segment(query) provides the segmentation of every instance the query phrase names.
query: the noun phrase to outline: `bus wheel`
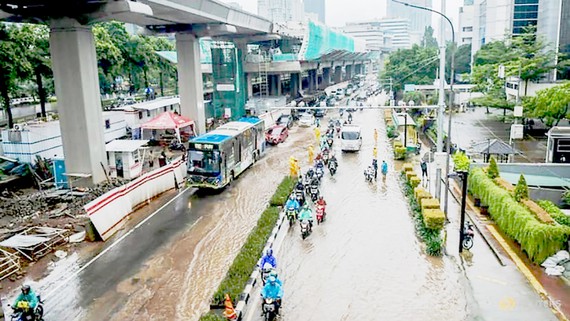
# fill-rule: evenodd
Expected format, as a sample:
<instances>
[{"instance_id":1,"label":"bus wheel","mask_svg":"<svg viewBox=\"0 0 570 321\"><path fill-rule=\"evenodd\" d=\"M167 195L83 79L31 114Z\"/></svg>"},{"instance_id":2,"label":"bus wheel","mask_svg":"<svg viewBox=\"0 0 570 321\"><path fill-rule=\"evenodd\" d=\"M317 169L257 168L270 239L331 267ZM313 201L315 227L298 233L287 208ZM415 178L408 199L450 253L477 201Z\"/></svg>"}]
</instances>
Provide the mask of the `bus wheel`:
<instances>
[{"instance_id":1,"label":"bus wheel","mask_svg":"<svg viewBox=\"0 0 570 321\"><path fill-rule=\"evenodd\" d=\"M254 163L258 161L259 157L259 155L257 151L256 150L253 154L253 159Z\"/></svg>"},{"instance_id":2,"label":"bus wheel","mask_svg":"<svg viewBox=\"0 0 570 321\"><path fill-rule=\"evenodd\" d=\"M232 170L230 173L229 181L228 185L231 185L234 179L234 173Z\"/></svg>"}]
</instances>

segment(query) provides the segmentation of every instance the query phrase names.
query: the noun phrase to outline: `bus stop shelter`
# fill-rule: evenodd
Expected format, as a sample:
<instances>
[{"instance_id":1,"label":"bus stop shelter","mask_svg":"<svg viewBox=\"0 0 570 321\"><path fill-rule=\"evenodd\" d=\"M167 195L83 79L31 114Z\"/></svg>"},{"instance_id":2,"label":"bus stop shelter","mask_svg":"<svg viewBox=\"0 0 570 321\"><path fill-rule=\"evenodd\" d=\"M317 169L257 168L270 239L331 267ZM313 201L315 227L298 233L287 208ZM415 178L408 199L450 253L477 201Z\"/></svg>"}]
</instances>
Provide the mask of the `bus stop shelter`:
<instances>
[{"instance_id":1,"label":"bus stop shelter","mask_svg":"<svg viewBox=\"0 0 570 321\"><path fill-rule=\"evenodd\" d=\"M509 156L514 155L519 153L517 150L508 144L498 139L489 139L489 140L481 142L476 143L472 145L471 150L474 154L478 154L482 155L485 163L487 163L490 161L490 157L494 155L498 162L508 162Z\"/></svg>"}]
</instances>

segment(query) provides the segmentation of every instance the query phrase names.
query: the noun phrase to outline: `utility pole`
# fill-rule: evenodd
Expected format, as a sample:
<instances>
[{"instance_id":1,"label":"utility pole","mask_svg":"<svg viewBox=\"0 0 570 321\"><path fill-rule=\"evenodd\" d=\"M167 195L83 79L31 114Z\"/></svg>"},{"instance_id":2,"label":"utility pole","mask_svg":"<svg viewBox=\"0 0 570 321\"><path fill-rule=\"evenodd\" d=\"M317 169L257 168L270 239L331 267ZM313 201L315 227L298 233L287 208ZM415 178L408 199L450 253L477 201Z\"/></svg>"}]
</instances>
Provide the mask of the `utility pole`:
<instances>
[{"instance_id":1,"label":"utility pole","mask_svg":"<svg viewBox=\"0 0 570 321\"><path fill-rule=\"evenodd\" d=\"M446 54L445 31L445 20L443 16L446 2L445 0L441 0L441 4L442 16L440 20L440 43L439 52L440 56L439 77L438 117L437 118L438 131L437 138L437 153L443 153L444 114L446 106L445 105L445 70ZM442 170L438 167L436 170L436 174L435 195L437 199L441 199L441 180Z\"/></svg>"}]
</instances>

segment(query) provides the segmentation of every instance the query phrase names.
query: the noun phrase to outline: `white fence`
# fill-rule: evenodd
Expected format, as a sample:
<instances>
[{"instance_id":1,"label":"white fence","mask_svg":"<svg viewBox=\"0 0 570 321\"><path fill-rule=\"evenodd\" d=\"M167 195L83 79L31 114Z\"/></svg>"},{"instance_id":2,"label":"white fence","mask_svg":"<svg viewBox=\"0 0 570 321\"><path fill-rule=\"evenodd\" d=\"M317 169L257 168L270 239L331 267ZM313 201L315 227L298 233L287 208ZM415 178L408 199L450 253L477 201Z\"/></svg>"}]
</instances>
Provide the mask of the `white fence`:
<instances>
[{"instance_id":1,"label":"white fence","mask_svg":"<svg viewBox=\"0 0 570 321\"><path fill-rule=\"evenodd\" d=\"M151 172L147 173L123 186L114 189L96 199L84 206L84 208L100 236L105 240L111 237L117 230L121 228L126 219L138 205L149 200L166 191L176 187L176 183L182 185L185 179L187 166L181 157L165 166Z\"/></svg>"}]
</instances>

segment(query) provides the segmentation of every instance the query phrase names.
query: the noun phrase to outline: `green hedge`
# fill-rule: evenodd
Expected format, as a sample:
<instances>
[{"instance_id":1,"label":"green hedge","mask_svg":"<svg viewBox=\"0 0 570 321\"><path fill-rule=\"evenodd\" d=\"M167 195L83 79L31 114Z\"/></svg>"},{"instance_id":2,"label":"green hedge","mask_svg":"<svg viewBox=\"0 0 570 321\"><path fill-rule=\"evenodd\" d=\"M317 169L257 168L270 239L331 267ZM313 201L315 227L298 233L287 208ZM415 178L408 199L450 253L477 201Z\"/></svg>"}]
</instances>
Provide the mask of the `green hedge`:
<instances>
[{"instance_id":1,"label":"green hedge","mask_svg":"<svg viewBox=\"0 0 570 321\"><path fill-rule=\"evenodd\" d=\"M224 317L213 312L209 312L206 314L201 316L199 320L200 321L226 321L228 320Z\"/></svg>"},{"instance_id":2,"label":"green hedge","mask_svg":"<svg viewBox=\"0 0 570 321\"><path fill-rule=\"evenodd\" d=\"M483 204L489 204L489 212L500 229L507 235L519 243L521 247L532 261L536 263L541 263L548 257L565 248L570 232L570 228L559 225L550 225L539 222L536 218L527 208L520 204L505 190L494 183L481 168L471 169L469 176L469 190L471 193L479 196Z\"/></svg>"},{"instance_id":3,"label":"green hedge","mask_svg":"<svg viewBox=\"0 0 570 321\"><path fill-rule=\"evenodd\" d=\"M249 235L245 243L231 265L225 277L214 294L211 303L214 305L222 305L224 301L226 292L229 294L233 302L237 301L258 261L262 254L263 249L277 221L280 212L280 208L276 206L270 205L262 214L255 227ZM272 204L276 204L279 201L283 200L281 204L283 205L288 196L293 190L295 181L291 177L286 176L281 183L272 198Z\"/></svg>"},{"instance_id":4,"label":"green hedge","mask_svg":"<svg viewBox=\"0 0 570 321\"><path fill-rule=\"evenodd\" d=\"M539 206L543 208L557 223L570 227L570 216L565 215L560 209L558 206L557 206L552 202L548 200L541 200L537 202Z\"/></svg>"},{"instance_id":5,"label":"green hedge","mask_svg":"<svg viewBox=\"0 0 570 321\"><path fill-rule=\"evenodd\" d=\"M420 207L414 195L414 190L406 180L406 176L402 173L401 179L404 184L404 192L408 199L412 213L412 214L417 235L426 245L426 254L433 256L440 256L442 253L442 249L444 244L441 235L441 229L431 229L426 226Z\"/></svg>"},{"instance_id":6,"label":"green hedge","mask_svg":"<svg viewBox=\"0 0 570 321\"><path fill-rule=\"evenodd\" d=\"M278 186L276 191L270 200L269 203L270 206L284 206L289 196L293 190L296 183L297 178L293 178L288 175Z\"/></svg>"}]
</instances>

